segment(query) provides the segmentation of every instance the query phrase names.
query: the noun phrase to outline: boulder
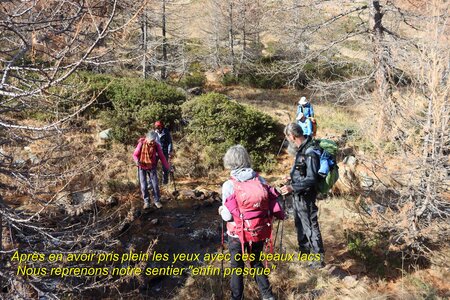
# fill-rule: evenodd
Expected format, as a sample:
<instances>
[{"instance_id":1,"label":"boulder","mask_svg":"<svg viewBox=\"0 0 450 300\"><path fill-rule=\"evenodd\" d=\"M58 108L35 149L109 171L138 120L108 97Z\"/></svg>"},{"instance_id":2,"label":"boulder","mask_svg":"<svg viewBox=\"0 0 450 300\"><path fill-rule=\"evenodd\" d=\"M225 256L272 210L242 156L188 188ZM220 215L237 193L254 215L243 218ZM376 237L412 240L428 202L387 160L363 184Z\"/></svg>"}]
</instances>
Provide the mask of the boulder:
<instances>
[{"instance_id":1,"label":"boulder","mask_svg":"<svg viewBox=\"0 0 450 300\"><path fill-rule=\"evenodd\" d=\"M343 163L348 166L355 166L357 162L357 161L356 157L355 157L351 155L348 155L350 156L346 156L343 160Z\"/></svg>"},{"instance_id":2,"label":"boulder","mask_svg":"<svg viewBox=\"0 0 450 300\"><path fill-rule=\"evenodd\" d=\"M28 157L28 160L32 163L30 164L34 164L35 165L40 163L41 161L35 154L31 153L30 153Z\"/></svg>"},{"instance_id":3,"label":"boulder","mask_svg":"<svg viewBox=\"0 0 450 300\"><path fill-rule=\"evenodd\" d=\"M195 193L191 190L181 190L180 193L180 199L183 200L188 200L195 199Z\"/></svg>"},{"instance_id":4,"label":"boulder","mask_svg":"<svg viewBox=\"0 0 450 300\"><path fill-rule=\"evenodd\" d=\"M353 276L347 276L342 280L344 284L347 288L351 288L355 287L358 283L356 275L351 275Z\"/></svg>"},{"instance_id":5,"label":"boulder","mask_svg":"<svg viewBox=\"0 0 450 300\"><path fill-rule=\"evenodd\" d=\"M117 197L113 195L112 195L107 198L100 198L99 201L101 204L113 207L114 205L115 207L118 203L119 202Z\"/></svg>"},{"instance_id":6,"label":"boulder","mask_svg":"<svg viewBox=\"0 0 450 300\"><path fill-rule=\"evenodd\" d=\"M188 89L187 92L192 95L196 95L197 96L202 94L203 93L203 89L200 87L195 87Z\"/></svg>"},{"instance_id":7,"label":"boulder","mask_svg":"<svg viewBox=\"0 0 450 300\"><path fill-rule=\"evenodd\" d=\"M375 182L373 178L368 176L366 173L362 172L361 174L360 172L360 179L361 187L365 189L367 189L371 188L374 184Z\"/></svg>"},{"instance_id":8,"label":"boulder","mask_svg":"<svg viewBox=\"0 0 450 300\"><path fill-rule=\"evenodd\" d=\"M107 140L111 139L112 129L113 128L108 128L108 129L101 131L98 135L101 140Z\"/></svg>"}]
</instances>

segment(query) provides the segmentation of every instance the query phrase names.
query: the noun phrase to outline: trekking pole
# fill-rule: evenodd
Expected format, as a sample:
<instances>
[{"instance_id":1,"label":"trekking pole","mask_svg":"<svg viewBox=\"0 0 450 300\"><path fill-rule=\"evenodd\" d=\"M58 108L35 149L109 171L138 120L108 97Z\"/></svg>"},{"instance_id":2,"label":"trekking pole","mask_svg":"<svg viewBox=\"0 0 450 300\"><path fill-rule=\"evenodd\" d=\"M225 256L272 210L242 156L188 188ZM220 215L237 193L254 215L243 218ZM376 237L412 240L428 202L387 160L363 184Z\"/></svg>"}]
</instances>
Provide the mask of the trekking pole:
<instances>
[{"instance_id":1,"label":"trekking pole","mask_svg":"<svg viewBox=\"0 0 450 300\"><path fill-rule=\"evenodd\" d=\"M279 219L278 221L275 237L274 242L273 244L275 248L276 246L276 244L279 230L280 226L280 222L281 222L283 221ZM283 185L283 184L278 187L276 187L277 192L281 195L281 191L280 189ZM285 199L285 196L283 196L283 199ZM284 208L283 209L284 211Z\"/></svg>"},{"instance_id":2,"label":"trekking pole","mask_svg":"<svg viewBox=\"0 0 450 300\"><path fill-rule=\"evenodd\" d=\"M282 245L283 237L284 222L283 221L281 227L280 244L280 253L284 252L283 251ZM287 196L283 195L283 203L282 208L285 213L285 207L286 197Z\"/></svg>"},{"instance_id":3,"label":"trekking pole","mask_svg":"<svg viewBox=\"0 0 450 300\"><path fill-rule=\"evenodd\" d=\"M274 242L275 247L276 245L278 233L279 228L281 220L278 220L278 222L276 232Z\"/></svg>"},{"instance_id":4,"label":"trekking pole","mask_svg":"<svg viewBox=\"0 0 450 300\"><path fill-rule=\"evenodd\" d=\"M173 165L172 168L170 171L171 180L173 184L174 188L173 196L174 194L174 196L179 194L178 193L176 186L175 178L174 176L175 168Z\"/></svg>"},{"instance_id":5,"label":"trekking pole","mask_svg":"<svg viewBox=\"0 0 450 300\"><path fill-rule=\"evenodd\" d=\"M284 144L286 140L286 136L284 136L284 138L277 153L277 156L279 156L279 154L280 154ZM289 122L291 122L292 118L291 114L289 113L287 113L287 114L289 118Z\"/></svg>"},{"instance_id":6,"label":"trekking pole","mask_svg":"<svg viewBox=\"0 0 450 300\"><path fill-rule=\"evenodd\" d=\"M170 170L170 177L174 187L174 191L172 192L172 196L175 197L175 201L176 199L178 204L178 200L179 192L176 187L175 176L174 177L175 168L176 167L172 166L172 170Z\"/></svg>"},{"instance_id":7,"label":"trekking pole","mask_svg":"<svg viewBox=\"0 0 450 300\"><path fill-rule=\"evenodd\" d=\"M284 137L284 138L279 149L277 153L277 155L278 157L284 145L284 143L286 139L286 137Z\"/></svg>"},{"instance_id":8,"label":"trekking pole","mask_svg":"<svg viewBox=\"0 0 450 300\"><path fill-rule=\"evenodd\" d=\"M223 275L224 271L224 261L222 258L221 263L221 275L222 273L221 280L221 299L223 300L224 298L224 293L223 289L224 277ZM224 222L221 218L221 252L223 258L224 248Z\"/></svg>"}]
</instances>

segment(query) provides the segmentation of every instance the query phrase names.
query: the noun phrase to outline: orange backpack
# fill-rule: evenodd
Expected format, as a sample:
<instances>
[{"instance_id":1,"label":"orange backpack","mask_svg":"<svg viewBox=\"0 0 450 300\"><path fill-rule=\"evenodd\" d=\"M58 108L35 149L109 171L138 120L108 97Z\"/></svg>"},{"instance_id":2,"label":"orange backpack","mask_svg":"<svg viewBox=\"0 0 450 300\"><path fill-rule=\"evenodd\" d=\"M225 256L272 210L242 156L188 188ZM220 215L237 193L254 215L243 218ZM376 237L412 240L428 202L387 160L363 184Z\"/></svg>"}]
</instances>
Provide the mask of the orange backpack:
<instances>
[{"instance_id":1,"label":"orange backpack","mask_svg":"<svg viewBox=\"0 0 450 300\"><path fill-rule=\"evenodd\" d=\"M312 131L313 133L312 134L314 138L316 136L317 128L317 122L315 118L311 117L310 118L312 125Z\"/></svg>"}]
</instances>

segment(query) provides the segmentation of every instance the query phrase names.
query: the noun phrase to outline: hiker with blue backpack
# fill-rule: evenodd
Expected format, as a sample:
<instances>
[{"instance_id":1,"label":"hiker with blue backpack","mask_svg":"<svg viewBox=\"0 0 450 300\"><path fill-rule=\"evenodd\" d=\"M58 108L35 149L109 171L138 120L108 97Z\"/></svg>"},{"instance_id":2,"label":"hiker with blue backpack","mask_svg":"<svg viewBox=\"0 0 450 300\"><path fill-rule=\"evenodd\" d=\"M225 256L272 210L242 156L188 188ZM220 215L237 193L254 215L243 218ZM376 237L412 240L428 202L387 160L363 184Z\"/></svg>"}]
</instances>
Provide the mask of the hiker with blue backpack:
<instances>
[{"instance_id":1,"label":"hiker with blue backpack","mask_svg":"<svg viewBox=\"0 0 450 300\"><path fill-rule=\"evenodd\" d=\"M250 267L257 269L255 279L264 300L274 300L270 284L266 275L262 271L264 267L263 263L259 258L266 242L271 246L272 226L272 218L284 219L284 213L277 200L279 196L275 189L267 185L266 181L252 169L249 154L243 146L238 145L230 147L223 158L225 168L231 170L229 179L222 185L222 205L218 208L222 219L227 222L228 247L230 252L231 268L244 269L246 261L242 257L245 251L254 257L250 261ZM238 275L233 271L230 282L231 292L231 299L243 299L244 284L242 275Z\"/></svg>"},{"instance_id":2,"label":"hiker with blue backpack","mask_svg":"<svg viewBox=\"0 0 450 300\"><path fill-rule=\"evenodd\" d=\"M290 145L296 151L294 164L290 173L290 184L285 185L280 189L283 195L293 193L293 203L295 214L295 224L297 231L297 236L300 253L311 253L320 254L320 260L311 262L311 268L319 268L324 266L324 248L318 220L318 208L316 204L316 198L318 193L317 186L319 180L320 161L320 154L316 151L316 145L311 136L305 137L304 132L298 123L290 123L285 128L284 133Z\"/></svg>"}]
</instances>

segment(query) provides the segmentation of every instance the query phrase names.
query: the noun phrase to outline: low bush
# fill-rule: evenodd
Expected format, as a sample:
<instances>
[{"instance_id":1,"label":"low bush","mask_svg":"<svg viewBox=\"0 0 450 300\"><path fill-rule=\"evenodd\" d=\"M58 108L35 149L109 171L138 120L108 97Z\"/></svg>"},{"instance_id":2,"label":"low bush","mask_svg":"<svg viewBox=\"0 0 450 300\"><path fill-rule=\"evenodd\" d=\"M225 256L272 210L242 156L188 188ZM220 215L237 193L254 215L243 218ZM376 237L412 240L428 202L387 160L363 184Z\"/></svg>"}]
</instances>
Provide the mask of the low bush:
<instances>
[{"instance_id":1,"label":"low bush","mask_svg":"<svg viewBox=\"0 0 450 300\"><path fill-rule=\"evenodd\" d=\"M226 96L216 93L210 93L192 99L182 105L183 118L188 119L187 133L187 137L190 143L195 143L202 146L202 155L206 164L210 167L218 167L222 165L222 158L228 148L233 145L237 144L241 144L246 147L250 154L255 168L265 171L269 171L275 156L275 153L281 141L281 130L273 118L248 106L240 104L235 101L229 100Z\"/></svg>"},{"instance_id":2,"label":"low bush","mask_svg":"<svg viewBox=\"0 0 450 300\"><path fill-rule=\"evenodd\" d=\"M103 94L98 99L106 109L100 112L100 117L106 127L112 127L112 138L124 144L134 144L137 138L145 133L154 121L161 120L168 124L176 124L181 118L181 110L180 105L185 99L185 95L174 88L164 83L152 80L124 77L120 78L107 75L95 75L86 73L81 76L89 86L91 94L98 94L103 90Z\"/></svg>"},{"instance_id":3,"label":"low bush","mask_svg":"<svg viewBox=\"0 0 450 300\"><path fill-rule=\"evenodd\" d=\"M239 76L239 82L247 86L258 88L267 89L276 89L283 88L287 81L286 77L279 74L259 74L254 72L251 70L243 73Z\"/></svg>"},{"instance_id":4,"label":"low bush","mask_svg":"<svg viewBox=\"0 0 450 300\"><path fill-rule=\"evenodd\" d=\"M195 71L186 75L180 80L180 84L183 88L187 89L195 87L204 87L206 83L206 77L204 73L199 71Z\"/></svg>"},{"instance_id":5,"label":"low bush","mask_svg":"<svg viewBox=\"0 0 450 300\"><path fill-rule=\"evenodd\" d=\"M226 86L229 86L238 84L239 82L238 78L230 72L229 73L225 73L221 78L221 83Z\"/></svg>"}]
</instances>

